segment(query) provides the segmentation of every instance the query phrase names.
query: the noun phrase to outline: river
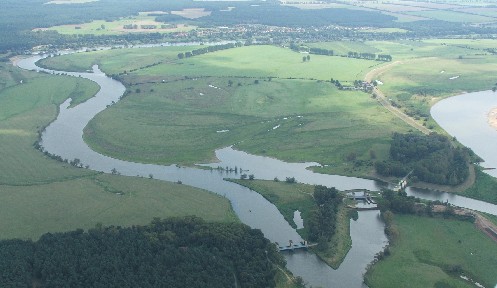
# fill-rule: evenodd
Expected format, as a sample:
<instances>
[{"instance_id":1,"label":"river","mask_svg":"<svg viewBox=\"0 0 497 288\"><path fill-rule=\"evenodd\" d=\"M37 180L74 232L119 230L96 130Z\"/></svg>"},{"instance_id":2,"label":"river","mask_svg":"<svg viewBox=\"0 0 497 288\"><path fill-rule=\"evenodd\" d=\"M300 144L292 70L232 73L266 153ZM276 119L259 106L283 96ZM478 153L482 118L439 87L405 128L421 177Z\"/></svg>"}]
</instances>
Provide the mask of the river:
<instances>
[{"instance_id":1,"label":"river","mask_svg":"<svg viewBox=\"0 0 497 288\"><path fill-rule=\"evenodd\" d=\"M90 169L108 173L115 168L121 175L147 177L151 174L156 179L171 181L180 181L187 185L204 189L224 196L229 199L235 212L242 222L253 228L260 229L268 239L274 242L287 243L290 239L296 242L301 240L300 236L284 219L274 205L270 203L259 194L244 187L222 180L226 177L238 177L233 173L210 170L129 162L102 155L90 149L82 139L83 129L94 116L119 100L126 88L120 83L108 77L95 66L92 73L82 73L47 70L37 67L35 63L44 56L34 56L18 61L17 65L24 69L54 73L64 73L72 76L86 78L95 82L102 88L92 99L69 109L70 99L62 104L57 119L48 126L42 135L41 146L47 151L68 160L78 158L83 165L89 165ZM344 261L338 270L333 270L313 254L303 251L285 255L289 268L295 275L300 276L313 287L365 287L362 276L366 267L373 259L375 254L383 249L388 242L383 232L384 226L377 211L364 211L359 213L358 221L351 221L351 234L353 245ZM207 164L214 167L240 167L255 175L257 179L268 179L294 177L300 183L319 184L343 190L361 188L371 190L378 190L383 187L379 182L358 178L314 173L306 168L318 163L288 163L272 158L253 155L227 147L216 151L220 163ZM422 198L447 200L453 204L497 215L497 206L455 195L427 191L408 189L408 193Z\"/></svg>"}]
</instances>

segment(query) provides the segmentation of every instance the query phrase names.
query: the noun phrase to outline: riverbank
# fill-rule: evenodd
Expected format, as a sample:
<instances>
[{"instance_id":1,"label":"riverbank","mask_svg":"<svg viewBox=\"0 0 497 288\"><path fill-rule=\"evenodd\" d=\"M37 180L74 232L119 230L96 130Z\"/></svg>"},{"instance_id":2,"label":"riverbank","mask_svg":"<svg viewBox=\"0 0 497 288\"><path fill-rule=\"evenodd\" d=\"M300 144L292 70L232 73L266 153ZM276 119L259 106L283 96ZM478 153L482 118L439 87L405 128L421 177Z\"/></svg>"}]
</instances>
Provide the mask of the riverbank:
<instances>
[{"instance_id":1,"label":"riverbank","mask_svg":"<svg viewBox=\"0 0 497 288\"><path fill-rule=\"evenodd\" d=\"M249 188L261 194L262 196L275 205L292 227L297 227L293 219L294 211L300 211L305 227L296 231L305 239L307 239L308 233L308 222L313 210L318 209L313 198L314 185L310 185L297 183L289 184L291 183L263 180L250 180L228 179L227 180ZM335 270L339 268L352 246L352 242L350 234L350 225L351 213L355 212L347 209L345 204L340 204L335 223L336 227L335 233L328 243L328 249L320 250L313 247L312 250L322 260Z\"/></svg>"}]
</instances>

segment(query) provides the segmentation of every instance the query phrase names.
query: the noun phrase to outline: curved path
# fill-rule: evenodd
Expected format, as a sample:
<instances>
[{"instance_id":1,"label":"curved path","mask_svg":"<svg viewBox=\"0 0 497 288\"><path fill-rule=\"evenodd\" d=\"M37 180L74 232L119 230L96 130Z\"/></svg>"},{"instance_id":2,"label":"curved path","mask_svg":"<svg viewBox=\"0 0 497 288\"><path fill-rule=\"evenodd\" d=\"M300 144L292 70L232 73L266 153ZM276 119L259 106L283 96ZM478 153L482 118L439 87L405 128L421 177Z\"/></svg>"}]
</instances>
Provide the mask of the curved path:
<instances>
[{"instance_id":1,"label":"curved path","mask_svg":"<svg viewBox=\"0 0 497 288\"><path fill-rule=\"evenodd\" d=\"M375 94L377 99L379 103L393 114L407 124L425 134L430 134L431 132L430 130L412 118L396 107L392 106L390 102L382 91L376 86L373 89L373 93ZM396 61L389 64L372 70L367 73L363 79L367 82L371 82L382 74L386 72L393 67L400 64L404 63L400 61Z\"/></svg>"}]
</instances>

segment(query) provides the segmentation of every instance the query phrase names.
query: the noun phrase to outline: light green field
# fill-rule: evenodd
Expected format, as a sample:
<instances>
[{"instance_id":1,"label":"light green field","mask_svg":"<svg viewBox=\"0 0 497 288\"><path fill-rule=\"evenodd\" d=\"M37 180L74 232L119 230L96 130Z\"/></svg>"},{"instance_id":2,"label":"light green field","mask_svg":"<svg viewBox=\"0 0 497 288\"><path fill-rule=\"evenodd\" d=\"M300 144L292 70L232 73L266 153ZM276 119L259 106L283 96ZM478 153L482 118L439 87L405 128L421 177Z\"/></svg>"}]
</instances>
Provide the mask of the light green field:
<instances>
[{"instance_id":1,"label":"light green field","mask_svg":"<svg viewBox=\"0 0 497 288\"><path fill-rule=\"evenodd\" d=\"M94 172L76 169L67 164L63 164L47 159L43 154L33 148L33 143L38 139L38 132L48 123L54 119L58 107L69 95L76 95L79 101L92 97L99 87L95 83L74 77L60 76L43 76L39 77L26 79L23 84L9 87L0 92L0 141L2 149L0 149L0 184L15 185L29 185L74 179L87 175L94 174Z\"/></svg>"},{"instance_id":2,"label":"light green field","mask_svg":"<svg viewBox=\"0 0 497 288\"><path fill-rule=\"evenodd\" d=\"M392 131L407 131L407 127L400 123L365 93L339 91L328 83L302 80L282 80L262 81L255 85L252 80L232 78L207 78L195 80L178 81L173 83L140 85L141 93L134 92L93 119L85 129L85 140L96 150L113 156L143 162L190 164L213 161L215 149L235 144L238 149L297 162L310 160L334 164L328 168L344 165L351 168L344 159L351 152L357 153L359 158L369 159L369 149L375 146L387 146ZM234 81L233 87L228 87L228 80ZM222 89L211 88L207 85L215 86ZM217 133L223 130L230 130L225 133ZM372 129L378 133L371 134Z\"/></svg>"},{"instance_id":3,"label":"light green field","mask_svg":"<svg viewBox=\"0 0 497 288\"><path fill-rule=\"evenodd\" d=\"M346 55L350 52L374 53L377 53L379 50L363 41L334 41L330 42L326 42L312 43L307 44L308 47L313 48L320 48L324 49L333 50L335 55Z\"/></svg>"},{"instance_id":4,"label":"light green field","mask_svg":"<svg viewBox=\"0 0 497 288\"><path fill-rule=\"evenodd\" d=\"M53 68L65 71L84 72L90 69L93 65L97 64L104 71L109 75L127 72L134 69L138 69L150 65L161 62L167 63L172 61L176 61L178 53L190 51L198 48L202 46L177 47L174 46L170 47L158 47L142 49L138 48L128 48L82 52L78 53L46 58L39 61L39 64L44 67Z\"/></svg>"},{"instance_id":5,"label":"light green field","mask_svg":"<svg viewBox=\"0 0 497 288\"><path fill-rule=\"evenodd\" d=\"M464 13L454 11L440 10L431 10L429 11L422 11L408 12L409 14L417 16L425 17L430 19L447 21L454 22L474 23L491 22L496 21L496 18L479 15Z\"/></svg>"},{"instance_id":6,"label":"light green field","mask_svg":"<svg viewBox=\"0 0 497 288\"><path fill-rule=\"evenodd\" d=\"M238 221L228 200L220 196L198 189L183 185L155 180L101 174L93 176L68 180L42 185L20 186L12 186L0 185L0 237L4 239L11 238L30 238L35 239L47 232L55 232L73 230L77 228L88 229L93 227L97 224L126 226L147 224L155 217L163 218L196 215L208 221L218 221L227 222Z\"/></svg>"},{"instance_id":7,"label":"light green field","mask_svg":"<svg viewBox=\"0 0 497 288\"><path fill-rule=\"evenodd\" d=\"M413 60L396 66L378 78L378 79L384 83L380 88L385 94L401 103L408 111L412 111L418 115L427 115L430 107L441 98L458 94L464 92L470 92L491 89L497 81L494 75L497 57L477 56L463 56L462 59L454 58L425 58Z\"/></svg>"},{"instance_id":8,"label":"light green field","mask_svg":"<svg viewBox=\"0 0 497 288\"><path fill-rule=\"evenodd\" d=\"M465 275L487 287L494 287L497 283L497 245L483 233L477 230L472 223L446 219L399 215L395 215L394 222L400 230L400 236L398 242L391 247L391 255L373 266L372 270L366 276L368 286L373 288L379 287L475 287L459 278L460 273L448 274L449 269L461 269Z\"/></svg>"},{"instance_id":9,"label":"light green field","mask_svg":"<svg viewBox=\"0 0 497 288\"><path fill-rule=\"evenodd\" d=\"M304 228L296 231L305 239L307 238L306 220L310 217L311 211L317 209L315 201L313 200L314 186L312 185L294 183L290 184L283 181L243 180L233 179L232 181L249 188L259 193L269 201L275 205L287 221L294 227L296 226L293 220L294 211L299 210L304 221ZM323 260L336 270L345 258L352 245L352 241L350 235L350 217L349 210L343 205L341 205L337 216L336 231L330 242L329 247L326 251L322 251L314 250L319 256Z\"/></svg>"},{"instance_id":10,"label":"light green field","mask_svg":"<svg viewBox=\"0 0 497 288\"><path fill-rule=\"evenodd\" d=\"M128 225L149 223L154 217L164 217L190 215L196 215L210 221L238 221L232 210L228 200L202 190L176 184L144 179L98 174L93 171L75 167L48 158L32 147L38 136L37 131L52 121L56 115L58 105L69 97L75 97L78 103L92 97L99 87L92 82L76 77L45 75L32 72L22 72L15 68L7 65L2 67L4 71L13 71L11 76L3 78L12 85L0 91L0 187L0 238L38 238L42 233L72 230L79 228L90 228L99 223L110 225ZM7 79L14 79L23 75L23 85Z\"/></svg>"},{"instance_id":11,"label":"light green field","mask_svg":"<svg viewBox=\"0 0 497 288\"><path fill-rule=\"evenodd\" d=\"M73 35L78 34L109 35L116 35L130 33L161 33L184 32L195 29L197 27L183 24L179 24L176 28L162 28L160 27L166 23L156 22L155 20L156 16L148 16L148 13L141 13L137 16L131 16L123 18L119 20L113 21L96 20L89 23L54 26L47 29L34 29L37 30L51 30L56 31L61 34ZM157 29L141 29L139 25L156 25ZM138 29L123 29L124 25L138 25Z\"/></svg>"},{"instance_id":12,"label":"light green field","mask_svg":"<svg viewBox=\"0 0 497 288\"><path fill-rule=\"evenodd\" d=\"M333 78L343 81L350 81L361 79L362 74L381 63L374 61L316 55L311 55L311 60L307 62L302 62L302 54L296 53L288 49L271 46L249 46L210 53L180 60L176 58L178 53L193 50L197 47L165 47L137 49L116 49L108 51L99 51L82 53L49 58L41 61L42 65L49 68L68 69L72 71L84 71L90 69L93 64L100 64L102 70L108 74L113 74L125 72L159 62L163 64L129 73L134 77L145 77L188 76L192 77L207 76L230 77L263 77L298 78L326 80ZM359 42L355 44L350 43L342 50L350 51L348 47L365 46Z\"/></svg>"},{"instance_id":13,"label":"light green field","mask_svg":"<svg viewBox=\"0 0 497 288\"><path fill-rule=\"evenodd\" d=\"M199 76L207 76L230 77L234 76L257 77L303 78L310 79L328 80L334 78L343 81L352 81L360 78L361 74L379 64L374 61L315 55L311 55L311 60L307 62L302 62L302 54L296 53L288 49L271 46L247 46L239 48L226 50L185 59L169 64L156 66L135 72L136 76L149 76L164 75L183 76L187 75L192 77Z\"/></svg>"},{"instance_id":14,"label":"light green field","mask_svg":"<svg viewBox=\"0 0 497 288\"><path fill-rule=\"evenodd\" d=\"M314 160L333 164L328 170L346 166L339 172L352 175L352 169L361 169L344 163L345 156L354 152L367 160L371 147L386 148L391 132L409 129L385 111L366 93L339 91L329 83L307 80L266 78L272 76L291 78L306 78L327 79L331 77L352 81L379 62L336 57L312 56L310 62L303 63L300 54L285 49L268 46L253 46L212 53L172 62L164 60L163 64L134 71L122 76L125 83L152 82L129 87L130 94L122 101L97 116L85 129L85 139L96 150L113 156L143 162L189 164L212 161L215 149L237 143L239 149L294 161ZM173 48L173 52L167 52L169 48L154 48L147 53L148 49L136 50L130 49L127 56L122 58L122 63L130 63L130 69L115 61L123 51L95 52L78 54L73 62L66 61L68 56L50 59L50 67L62 62L80 69L85 69L98 61L108 73L136 69L139 62L143 65L162 58L155 53L165 50L163 59L177 54L179 48ZM371 167L363 167L363 173L368 173ZM168 81L171 79L179 79L181 74L182 81ZM82 60L85 55L94 60ZM222 130L230 130L226 133L216 133ZM370 130L381 131L372 135ZM146 145L139 139L147 139ZM134 54L138 58L131 61ZM277 130L272 128L281 125Z\"/></svg>"}]
</instances>

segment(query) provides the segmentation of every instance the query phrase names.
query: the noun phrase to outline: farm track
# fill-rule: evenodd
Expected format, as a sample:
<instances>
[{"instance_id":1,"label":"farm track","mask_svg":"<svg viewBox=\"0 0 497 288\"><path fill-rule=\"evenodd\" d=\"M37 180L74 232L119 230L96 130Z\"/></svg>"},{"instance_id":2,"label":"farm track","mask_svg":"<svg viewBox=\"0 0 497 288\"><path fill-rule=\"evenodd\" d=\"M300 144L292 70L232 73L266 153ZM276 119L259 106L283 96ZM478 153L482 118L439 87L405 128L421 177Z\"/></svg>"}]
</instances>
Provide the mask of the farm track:
<instances>
[{"instance_id":1,"label":"farm track","mask_svg":"<svg viewBox=\"0 0 497 288\"><path fill-rule=\"evenodd\" d=\"M407 124L416 129L424 134L430 134L431 132L429 129L422 125L399 109L393 106L392 106L390 102L382 91L378 87L374 87L373 92L376 96L376 98L381 105L397 117L403 121ZM390 69L394 66L404 63L400 61L396 61L389 64L372 70L366 74L364 80L367 82L371 82L375 78L376 78Z\"/></svg>"},{"instance_id":2,"label":"farm track","mask_svg":"<svg viewBox=\"0 0 497 288\"><path fill-rule=\"evenodd\" d=\"M476 227L496 242L497 242L497 225L493 224L493 223L483 216L481 214L477 213L475 216L475 223Z\"/></svg>"}]
</instances>

